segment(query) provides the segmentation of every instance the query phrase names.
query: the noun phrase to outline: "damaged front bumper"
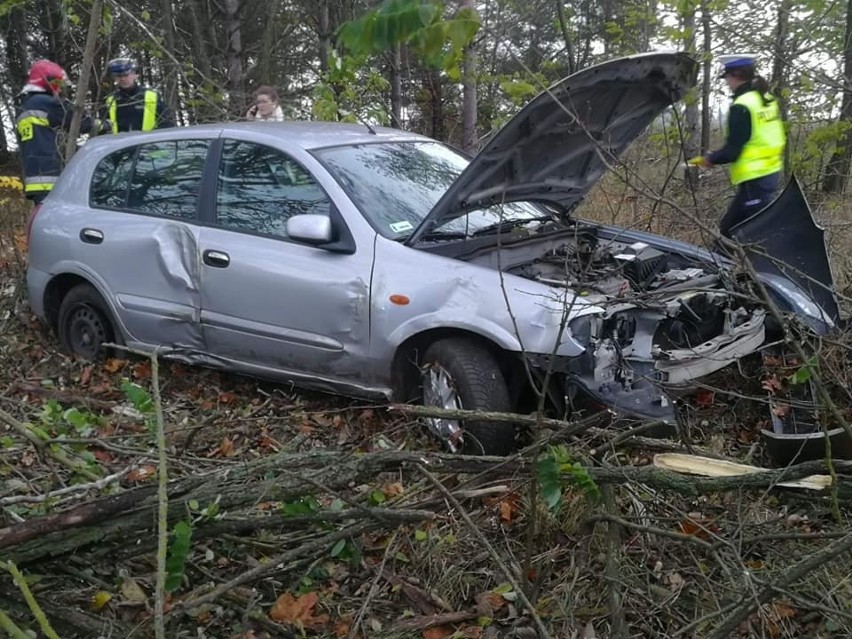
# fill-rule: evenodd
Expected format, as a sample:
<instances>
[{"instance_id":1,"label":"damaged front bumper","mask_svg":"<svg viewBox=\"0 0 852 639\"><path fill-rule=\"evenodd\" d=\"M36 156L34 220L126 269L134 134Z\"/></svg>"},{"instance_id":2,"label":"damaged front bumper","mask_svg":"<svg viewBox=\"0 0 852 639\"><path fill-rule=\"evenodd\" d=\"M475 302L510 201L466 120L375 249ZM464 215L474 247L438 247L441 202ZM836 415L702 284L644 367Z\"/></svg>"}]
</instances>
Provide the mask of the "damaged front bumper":
<instances>
[{"instance_id":1,"label":"damaged front bumper","mask_svg":"<svg viewBox=\"0 0 852 639\"><path fill-rule=\"evenodd\" d=\"M666 324L667 312L625 305L607 314L584 316L573 321L569 327L572 338L588 345L585 354L574 358L549 357L545 355L534 356L529 360L536 369L559 374L567 405L579 390L589 398L621 417L660 422L672 426L676 424L675 404L670 392L687 387L693 381L710 374L758 350L765 341L765 311L761 309L747 310L741 308L721 310L722 329L717 334L704 338L694 346L676 348L660 334L672 329L670 324Z\"/></svg>"}]
</instances>

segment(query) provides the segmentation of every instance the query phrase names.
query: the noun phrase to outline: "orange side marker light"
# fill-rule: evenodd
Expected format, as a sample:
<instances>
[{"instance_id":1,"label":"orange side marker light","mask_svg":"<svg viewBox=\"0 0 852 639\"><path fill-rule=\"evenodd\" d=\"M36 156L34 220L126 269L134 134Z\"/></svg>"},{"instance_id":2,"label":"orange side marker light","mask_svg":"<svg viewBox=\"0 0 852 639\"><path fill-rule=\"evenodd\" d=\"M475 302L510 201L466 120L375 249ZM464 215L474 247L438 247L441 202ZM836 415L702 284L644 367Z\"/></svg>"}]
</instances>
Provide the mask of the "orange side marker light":
<instances>
[{"instance_id":1,"label":"orange side marker light","mask_svg":"<svg viewBox=\"0 0 852 639\"><path fill-rule=\"evenodd\" d=\"M407 296L398 294L393 294L389 296L390 302L396 305L404 306L409 304L410 300Z\"/></svg>"}]
</instances>

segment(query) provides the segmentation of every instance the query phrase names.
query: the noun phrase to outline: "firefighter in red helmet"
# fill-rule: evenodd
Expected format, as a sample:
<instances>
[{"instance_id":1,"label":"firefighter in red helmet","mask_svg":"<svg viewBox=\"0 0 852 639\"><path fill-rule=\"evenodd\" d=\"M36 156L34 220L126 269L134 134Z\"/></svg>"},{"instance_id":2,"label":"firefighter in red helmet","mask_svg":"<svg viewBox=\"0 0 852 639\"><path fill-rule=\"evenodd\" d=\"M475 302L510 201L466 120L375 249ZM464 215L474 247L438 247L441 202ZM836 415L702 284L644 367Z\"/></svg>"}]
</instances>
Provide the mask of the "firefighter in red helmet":
<instances>
[{"instance_id":1,"label":"firefighter in red helmet","mask_svg":"<svg viewBox=\"0 0 852 639\"><path fill-rule=\"evenodd\" d=\"M73 104L61 98L61 91L68 82L68 76L62 67L50 60L40 60L33 63L29 71L27 82L20 94L16 122L16 128L22 157L25 196L37 205L49 194L62 168L62 154L57 137L59 131L69 129L73 114ZM101 126L98 121L85 115L81 120L80 133L98 133Z\"/></svg>"}]
</instances>

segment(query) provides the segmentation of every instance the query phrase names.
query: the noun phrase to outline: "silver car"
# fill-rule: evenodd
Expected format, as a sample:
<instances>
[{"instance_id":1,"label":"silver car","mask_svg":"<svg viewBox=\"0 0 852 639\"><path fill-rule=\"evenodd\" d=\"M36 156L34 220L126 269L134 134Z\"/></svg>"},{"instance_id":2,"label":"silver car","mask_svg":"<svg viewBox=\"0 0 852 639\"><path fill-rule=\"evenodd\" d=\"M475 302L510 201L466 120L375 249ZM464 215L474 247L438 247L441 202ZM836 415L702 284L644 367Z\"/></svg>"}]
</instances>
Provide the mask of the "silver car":
<instances>
[{"instance_id":1,"label":"silver car","mask_svg":"<svg viewBox=\"0 0 852 639\"><path fill-rule=\"evenodd\" d=\"M99 137L82 146L32 221L27 279L30 304L35 314L56 330L63 347L84 358L96 358L103 343L115 342L196 364L297 383L301 386L361 397L419 401L439 407L508 411L528 408L543 389L553 412L564 416L581 397L625 415L674 422L670 388L685 385L761 348L771 327L766 310L728 260L699 247L653 235L577 220L571 213L620 153L651 123L694 85L698 64L683 53L655 53L612 61L571 75L534 99L471 160L433 139L393 129L321 122L227 123ZM775 204L737 229L738 238L749 244L763 284L780 307L821 333L831 329L838 316L822 235L794 180ZM513 424L432 419L428 426L450 449L501 454L513 449Z\"/></svg>"}]
</instances>

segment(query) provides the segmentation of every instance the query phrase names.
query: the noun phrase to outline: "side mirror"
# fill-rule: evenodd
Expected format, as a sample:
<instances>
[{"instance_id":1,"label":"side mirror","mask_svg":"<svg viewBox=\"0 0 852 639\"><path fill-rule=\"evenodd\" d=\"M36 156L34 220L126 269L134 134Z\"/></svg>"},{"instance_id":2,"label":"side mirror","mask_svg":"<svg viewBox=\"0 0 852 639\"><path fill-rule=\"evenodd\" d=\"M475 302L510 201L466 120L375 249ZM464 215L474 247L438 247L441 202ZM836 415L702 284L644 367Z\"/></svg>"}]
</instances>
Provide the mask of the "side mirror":
<instances>
[{"instance_id":1,"label":"side mirror","mask_svg":"<svg viewBox=\"0 0 852 639\"><path fill-rule=\"evenodd\" d=\"M332 242L333 238L332 225L330 217L324 215L310 214L300 214L288 218L286 224L286 230L288 238L310 244L317 245L326 244Z\"/></svg>"}]
</instances>

